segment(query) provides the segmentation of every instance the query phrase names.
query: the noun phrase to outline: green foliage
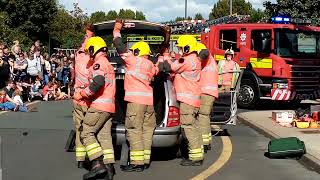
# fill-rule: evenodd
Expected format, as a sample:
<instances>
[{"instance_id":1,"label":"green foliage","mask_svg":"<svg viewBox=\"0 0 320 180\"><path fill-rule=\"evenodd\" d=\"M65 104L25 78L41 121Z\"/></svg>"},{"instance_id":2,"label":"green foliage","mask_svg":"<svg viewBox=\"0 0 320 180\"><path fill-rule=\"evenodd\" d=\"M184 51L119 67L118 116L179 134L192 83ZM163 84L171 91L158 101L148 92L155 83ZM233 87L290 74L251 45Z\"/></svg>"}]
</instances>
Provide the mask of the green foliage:
<instances>
[{"instance_id":1,"label":"green foliage","mask_svg":"<svg viewBox=\"0 0 320 180\"><path fill-rule=\"evenodd\" d=\"M230 15L230 11L229 0L219 0L214 6L209 16L209 18L210 20L219 18L225 16ZM250 15L251 13L252 8L252 4L249 2L244 1L246 0L233 0L233 14L237 13L239 15Z\"/></svg>"},{"instance_id":2,"label":"green foliage","mask_svg":"<svg viewBox=\"0 0 320 180\"><path fill-rule=\"evenodd\" d=\"M266 15L264 11L260 9L252 9L251 14L251 22L258 22L262 20Z\"/></svg>"},{"instance_id":3,"label":"green foliage","mask_svg":"<svg viewBox=\"0 0 320 180\"><path fill-rule=\"evenodd\" d=\"M135 19L138 20L146 20L146 18L142 11L136 11L136 15Z\"/></svg>"},{"instance_id":4,"label":"green foliage","mask_svg":"<svg viewBox=\"0 0 320 180\"><path fill-rule=\"evenodd\" d=\"M106 16L105 12L99 11L92 13L90 17L90 20L88 20L92 23L102 22L107 20L107 14Z\"/></svg>"},{"instance_id":5,"label":"green foliage","mask_svg":"<svg viewBox=\"0 0 320 180\"><path fill-rule=\"evenodd\" d=\"M75 18L64 9L60 8L57 13L55 17L52 19L50 27L50 38L54 40L60 44L62 48L75 48L80 45L81 41L83 38L83 33L82 31L83 27L83 23Z\"/></svg>"},{"instance_id":6,"label":"green foliage","mask_svg":"<svg viewBox=\"0 0 320 180\"><path fill-rule=\"evenodd\" d=\"M108 12L106 16L106 19L109 20L114 20L118 18L118 13L116 11L112 10Z\"/></svg>"},{"instance_id":7,"label":"green foliage","mask_svg":"<svg viewBox=\"0 0 320 180\"><path fill-rule=\"evenodd\" d=\"M318 0L277 0L277 4L274 4L269 1L265 2L264 5L265 6L267 15L270 17L273 15L280 15L278 14L285 15L289 15L294 18L309 18L315 20L313 21L315 25L320 25L320 1Z\"/></svg>"},{"instance_id":8,"label":"green foliage","mask_svg":"<svg viewBox=\"0 0 320 180\"><path fill-rule=\"evenodd\" d=\"M182 21L185 19L182 17L177 17L175 20L175 22Z\"/></svg>"},{"instance_id":9,"label":"green foliage","mask_svg":"<svg viewBox=\"0 0 320 180\"><path fill-rule=\"evenodd\" d=\"M129 9L120 9L119 14L118 13L119 18L124 19L135 19L135 15L136 16L134 11L133 11Z\"/></svg>"},{"instance_id":10,"label":"green foliage","mask_svg":"<svg viewBox=\"0 0 320 180\"><path fill-rule=\"evenodd\" d=\"M202 15L203 14L198 13L196 15L195 13L195 18L193 19L200 20L204 19Z\"/></svg>"}]
</instances>

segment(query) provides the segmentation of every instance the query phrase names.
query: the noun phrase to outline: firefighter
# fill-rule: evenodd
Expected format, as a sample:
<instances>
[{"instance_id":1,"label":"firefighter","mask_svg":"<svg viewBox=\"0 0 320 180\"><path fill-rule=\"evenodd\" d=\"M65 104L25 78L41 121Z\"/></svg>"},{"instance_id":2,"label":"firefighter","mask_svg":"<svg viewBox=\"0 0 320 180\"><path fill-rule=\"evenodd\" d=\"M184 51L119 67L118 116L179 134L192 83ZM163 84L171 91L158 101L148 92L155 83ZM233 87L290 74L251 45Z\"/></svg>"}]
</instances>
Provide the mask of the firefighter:
<instances>
[{"instance_id":1,"label":"firefighter","mask_svg":"<svg viewBox=\"0 0 320 180\"><path fill-rule=\"evenodd\" d=\"M196 116L198 112L200 105L200 83L201 63L196 52L196 47L197 43L196 39L192 36L188 35L182 35L177 42L177 46L179 50L179 54L182 55L180 59L173 62L170 67L171 68L171 72L175 74L173 84L177 94L177 99L180 103L180 115L181 125L183 132L184 138L188 141L189 154L188 152L189 158L187 159L183 159L180 164L183 166L198 166L202 165L204 157L203 146L201 134L197 126L197 122ZM164 67L168 66L169 62L165 61L164 63Z\"/></svg>"},{"instance_id":2,"label":"firefighter","mask_svg":"<svg viewBox=\"0 0 320 180\"><path fill-rule=\"evenodd\" d=\"M101 177L107 172L107 179L113 179L114 174L115 172L113 164L115 163L114 153L111 134L112 116L115 112L115 76L114 69L107 58L107 46L104 40L100 37L92 37L86 42L85 50L93 60L93 65L90 67L89 76L90 85L75 95L75 100L87 99L91 101L90 106L83 120L83 130L81 133L81 139L86 149L87 154L92 164L92 169L82 177L84 179L89 179Z\"/></svg>"},{"instance_id":3,"label":"firefighter","mask_svg":"<svg viewBox=\"0 0 320 180\"><path fill-rule=\"evenodd\" d=\"M90 56L86 54L84 50L85 46L86 43L89 38L93 36L92 26L87 26L85 30L86 31L86 35L83 43L79 50L77 52L75 58L75 72L74 85L75 93L77 93L89 85L88 77L89 75L89 66ZM80 128L82 128L82 122L86 112L91 102L85 99L81 99L83 100L73 100L73 119L75 124L76 132L76 138L75 142L76 150L76 159L78 163L78 168L84 168L84 163L86 156L86 152L85 148L81 142L80 139Z\"/></svg>"},{"instance_id":4,"label":"firefighter","mask_svg":"<svg viewBox=\"0 0 320 180\"><path fill-rule=\"evenodd\" d=\"M234 60L233 62L234 55L234 51L231 49L227 49L225 52L225 59L220 61L219 61L218 65L219 81L219 86L220 86L219 90L222 92L230 92L231 89L234 88L239 75L237 72L239 71L239 66Z\"/></svg>"},{"instance_id":5,"label":"firefighter","mask_svg":"<svg viewBox=\"0 0 320 180\"><path fill-rule=\"evenodd\" d=\"M125 124L127 133L127 137L130 147L130 161L129 165L120 167L122 170L128 172L139 172L149 168L150 163L152 139L153 134L156 124L153 103L153 90L150 84L154 76L157 74L158 70L151 60L149 58L151 52L148 43L141 41L136 43L127 51L126 47L122 42L120 31L124 23L118 20L117 19L113 32L114 40L114 45L123 60L125 61L126 71L124 83L125 95L125 101L127 101L127 108Z\"/></svg>"},{"instance_id":6,"label":"firefighter","mask_svg":"<svg viewBox=\"0 0 320 180\"><path fill-rule=\"evenodd\" d=\"M200 131L202 134L203 143L204 147L204 151L206 152L211 149L211 144L212 138L210 120L210 114L212 110L215 99L218 98L218 70L217 65L214 59L204 44L198 42L197 48L198 55L201 61L202 68L201 73L200 83L201 87L201 103L199 111L198 120Z\"/></svg>"}]
</instances>

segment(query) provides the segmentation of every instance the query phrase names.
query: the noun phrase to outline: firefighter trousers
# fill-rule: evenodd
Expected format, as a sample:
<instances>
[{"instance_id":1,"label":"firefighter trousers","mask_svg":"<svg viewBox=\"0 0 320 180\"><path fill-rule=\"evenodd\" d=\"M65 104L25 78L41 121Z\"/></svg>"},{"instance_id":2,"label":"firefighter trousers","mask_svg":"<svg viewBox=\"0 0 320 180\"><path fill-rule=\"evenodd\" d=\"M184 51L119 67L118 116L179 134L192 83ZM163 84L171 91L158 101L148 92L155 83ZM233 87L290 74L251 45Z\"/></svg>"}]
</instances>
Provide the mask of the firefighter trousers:
<instances>
[{"instance_id":1,"label":"firefighter trousers","mask_svg":"<svg viewBox=\"0 0 320 180\"><path fill-rule=\"evenodd\" d=\"M199 122L198 124L196 117L197 114L199 110L200 109L195 107L181 102L180 105L180 114L181 126L183 133L184 138L188 141L189 155L189 159L193 161L196 161L203 160L204 156L204 153L202 140L201 133L198 127Z\"/></svg>"},{"instance_id":2,"label":"firefighter trousers","mask_svg":"<svg viewBox=\"0 0 320 180\"><path fill-rule=\"evenodd\" d=\"M75 125L76 135L75 141L76 151L76 160L79 161L85 161L86 156L86 152L85 148L81 142L80 139L80 131L82 128L82 123L85 115L88 109L88 107L86 106L82 106L76 103L73 103L73 120Z\"/></svg>"},{"instance_id":3,"label":"firefighter trousers","mask_svg":"<svg viewBox=\"0 0 320 180\"><path fill-rule=\"evenodd\" d=\"M129 141L130 149L130 164L138 165L149 164L150 162L152 141L154 130L156 126L156 120L153 106L145 105L134 103L128 103L127 106L125 125L127 133L127 140Z\"/></svg>"},{"instance_id":4,"label":"firefighter trousers","mask_svg":"<svg viewBox=\"0 0 320 180\"><path fill-rule=\"evenodd\" d=\"M103 160L105 164L115 163L114 152L113 148L111 132L112 118L112 114L92 108L90 107L87 112L84 118L83 123L83 130L81 133L81 139L86 149L87 154L90 160L91 161L103 156Z\"/></svg>"},{"instance_id":5,"label":"firefighter trousers","mask_svg":"<svg viewBox=\"0 0 320 180\"><path fill-rule=\"evenodd\" d=\"M213 106L215 99L215 97L209 95L203 94L201 96L201 103L199 111L198 120L199 125L199 129L201 133L203 142L203 145L208 145L210 144L212 140L211 127L210 120L210 116Z\"/></svg>"}]
</instances>

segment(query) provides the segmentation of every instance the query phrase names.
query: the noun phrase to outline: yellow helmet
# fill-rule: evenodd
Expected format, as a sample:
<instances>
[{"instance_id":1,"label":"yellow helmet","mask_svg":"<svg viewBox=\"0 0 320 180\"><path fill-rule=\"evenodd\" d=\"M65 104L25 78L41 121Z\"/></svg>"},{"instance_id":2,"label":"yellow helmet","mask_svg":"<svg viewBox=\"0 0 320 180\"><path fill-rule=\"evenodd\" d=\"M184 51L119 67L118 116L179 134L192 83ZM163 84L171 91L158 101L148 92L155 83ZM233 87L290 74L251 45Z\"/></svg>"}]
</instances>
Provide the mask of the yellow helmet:
<instances>
[{"instance_id":1,"label":"yellow helmet","mask_svg":"<svg viewBox=\"0 0 320 180\"><path fill-rule=\"evenodd\" d=\"M89 53L90 56L95 56L99 50L100 51L102 49L107 50L107 45L105 41L100 37L96 36L97 37L93 37L89 38L85 46L85 51Z\"/></svg>"},{"instance_id":2,"label":"yellow helmet","mask_svg":"<svg viewBox=\"0 0 320 180\"><path fill-rule=\"evenodd\" d=\"M191 35L183 35L178 38L176 46L182 48L184 54L188 54L191 53L198 50L196 48L197 45L197 41L195 37Z\"/></svg>"},{"instance_id":3,"label":"yellow helmet","mask_svg":"<svg viewBox=\"0 0 320 180\"><path fill-rule=\"evenodd\" d=\"M140 41L131 46L130 50L133 51L133 52L135 56L140 56L138 57L143 56L150 55L151 53L150 46L148 45L149 44L143 41Z\"/></svg>"},{"instance_id":4,"label":"yellow helmet","mask_svg":"<svg viewBox=\"0 0 320 180\"><path fill-rule=\"evenodd\" d=\"M208 48L202 43L197 43L197 52L198 54L202 51L200 50L205 50Z\"/></svg>"}]
</instances>

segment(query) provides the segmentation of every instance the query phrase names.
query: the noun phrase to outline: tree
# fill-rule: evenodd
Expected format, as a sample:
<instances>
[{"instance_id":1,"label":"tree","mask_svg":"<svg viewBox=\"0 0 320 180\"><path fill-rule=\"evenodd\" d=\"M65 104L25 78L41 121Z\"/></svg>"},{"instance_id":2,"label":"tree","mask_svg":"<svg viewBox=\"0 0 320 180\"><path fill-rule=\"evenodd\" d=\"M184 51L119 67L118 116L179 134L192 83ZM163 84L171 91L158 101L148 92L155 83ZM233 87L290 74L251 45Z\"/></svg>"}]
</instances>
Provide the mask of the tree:
<instances>
[{"instance_id":1,"label":"tree","mask_svg":"<svg viewBox=\"0 0 320 180\"><path fill-rule=\"evenodd\" d=\"M266 15L264 11L260 9L252 9L251 16L251 20L249 21L254 22L258 22L262 20Z\"/></svg>"},{"instance_id":2,"label":"tree","mask_svg":"<svg viewBox=\"0 0 320 180\"><path fill-rule=\"evenodd\" d=\"M269 1L265 2L264 5L266 9L266 13L270 16L275 15L288 15L294 18L308 18L313 19L314 24L320 24L320 19L319 21L320 15L320 1L318 0L277 0L277 4L274 4Z\"/></svg>"},{"instance_id":3,"label":"tree","mask_svg":"<svg viewBox=\"0 0 320 180\"><path fill-rule=\"evenodd\" d=\"M29 1L21 0L7 0L5 1L1 1L1 11L4 11L7 15L8 20L7 24L10 28L15 29L18 31L22 31L26 33L28 37L34 40L39 39L42 41L46 41L48 38L49 22L52 17L54 17L57 11L57 5L56 0L27 0Z\"/></svg>"},{"instance_id":4,"label":"tree","mask_svg":"<svg viewBox=\"0 0 320 180\"><path fill-rule=\"evenodd\" d=\"M112 10L108 12L106 16L106 19L109 20L114 20L118 18L118 13L116 11Z\"/></svg>"},{"instance_id":5,"label":"tree","mask_svg":"<svg viewBox=\"0 0 320 180\"><path fill-rule=\"evenodd\" d=\"M185 19L182 17L177 17L175 20L175 22L182 21Z\"/></svg>"},{"instance_id":6,"label":"tree","mask_svg":"<svg viewBox=\"0 0 320 180\"><path fill-rule=\"evenodd\" d=\"M146 18L142 11L136 11L136 15L135 19L138 20L146 20Z\"/></svg>"},{"instance_id":7,"label":"tree","mask_svg":"<svg viewBox=\"0 0 320 180\"><path fill-rule=\"evenodd\" d=\"M106 16L105 12L99 11L92 13L90 17L90 20L88 20L92 23L102 22L107 20L107 16Z\"/></svg>"},{"instance_id":8,"label":"tree","mask_svg":"<svg viewBox=\"0 0 320 180\"><path fill-rule=\"evenodd\" d=\"M195 19L198 20L203 20L204 19L202 15L203 14L198 13L196 14L195 15Z\"/></svg>"},{"instance_id":9,"label":"tree","mask_svg":"<svg viewBox=\"0 0 320 180\"><path fill-rule=\"evenodd\" d=\"M229 0L219 0L214 6L209 16L209 18L210 20L219 18L225 16L230 15ZM250 15L251 13L252 8L252 4L249 2L244 1L246 0L233 0L233 13L237 13L239 15Z\"/></svg>"},{"instance_id":10,"label":"tree","mask_svg":"<svg viewBox=\"0 0 320 180\"><path fill-rule=\"evenodd\" d=\"M135 15L136 16L134 11L133 11L129 9L120 9L119 14L118 13L119 18L124 19L135 19Z\"/></svg>"},{"instance_id":11,"label":"tree","mask_svg":"<svg viewBox=\"0 0 320 180\"><path fill-rule=\"evenodd\" d=\"M56 15L52 20L50 23L50 38L59 43L61 47L66 48L75 48L79 46L80 45L83 38L84 33L82 31L83 27L83 23L79 21L67 11L64 8L60 7Z\"/></svg>"}]
</instances>

